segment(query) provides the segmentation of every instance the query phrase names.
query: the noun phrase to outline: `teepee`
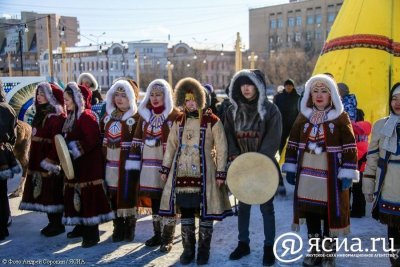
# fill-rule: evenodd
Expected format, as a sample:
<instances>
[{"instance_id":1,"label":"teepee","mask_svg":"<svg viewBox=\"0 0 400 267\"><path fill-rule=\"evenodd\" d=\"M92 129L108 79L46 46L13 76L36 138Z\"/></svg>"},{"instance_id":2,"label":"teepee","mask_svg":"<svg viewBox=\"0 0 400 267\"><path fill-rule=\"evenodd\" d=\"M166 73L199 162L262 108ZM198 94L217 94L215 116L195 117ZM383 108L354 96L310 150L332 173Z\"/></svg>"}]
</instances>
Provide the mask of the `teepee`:
<instances>
[{"instance_id":1,"label":"teepee","mask_svg":"<svg viewBox=\"0 0 400 267\"><path fill-rule=\"evenodd\" d=\"M336 81L345 83L350 87L350 92L356 95L359 107L365 112L365 119L373 122L382 117L388 115L389 105L388 107L389 90L393 84L400 81L400 0L344 0L343 5L333 25L314 70L314 74L329 72L333 74Z\"/></svg>"}]
</instances>

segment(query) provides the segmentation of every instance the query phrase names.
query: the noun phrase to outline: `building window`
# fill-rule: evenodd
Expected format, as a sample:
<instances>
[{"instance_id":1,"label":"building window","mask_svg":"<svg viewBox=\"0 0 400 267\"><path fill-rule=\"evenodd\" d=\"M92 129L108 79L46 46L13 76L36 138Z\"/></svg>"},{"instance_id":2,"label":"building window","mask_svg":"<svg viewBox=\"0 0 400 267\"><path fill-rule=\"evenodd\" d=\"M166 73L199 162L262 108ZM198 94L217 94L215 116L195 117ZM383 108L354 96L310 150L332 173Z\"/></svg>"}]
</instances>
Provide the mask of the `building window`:
<instances>
[{"instance_id":1,"label":"building window","mask_svg":"<svg viewBox=\"0 0 400 267\"><path fill-rule=\"evenodd\" d=\"M315 19L315 23L317 24L321 24L322 20L322 15L321 14L317 14Z\"/></svg>"},{"instance_id":2,"label":"building window","mask_svg":"<svg viewBox=\"0 0 400 267\"><path fill-rule=\"evenodd\" d=\"M271 29L275 29L276 27L276 20L275 19L271 19L270 22L270 27Z\"/></svg>"},{"instance_id":3,"label":"building window","mask_svg":"<svg viewBox=\"0 0 400 267\"><path fill-rule=\"evenodd\" d=\"M315 38L316 40L320 40L322 37L321 31L320 30L316 30L315 33Z\"/></svg>"},{"instance_id":4,"label":"building window","mask_svg":"<svg viewBox=\"0 0 400 267\"><path fill-rule=\"evenodd\" d=\"M283 28L283 19L282 18L278 18L277 25L278 28Z\"/></svg>"},{"instance_id":5,"label":"building window","mask_svg":"<svg viewBox=\"0 0 400 267\"><path fill-rule=\"evenodd\" d=\"M295 35L295 42L300 42L301 40L301 33L300 32L296 32Z\"/></svg>"},{"instance_id":6,"label":"building window","mask_svg":"<svg viewBox=\"0 0 400 267\"><path fill-rule=\"evenodd\" d=\"M294 17L289 17L288 20L288 27L294 27L295 25L295 21Z\"/></svg>"},{"instance_id":7,"label":"building window","mask_svg":"<svg viewBox=\"0 0 400 267\"><path fill-rule=\"evenodd\" d=\"M293 41L293 34L292 33L288 33L287 38L287 42L290 43Z\"/></svg>"},{"instance_id":8,"label":"building window","mask_svg":"<svg viewBox=\"0 0 400 267\"><path fill-rule=\"evenodd\" d=\"M302 17L301 16L297 16L296 19L296 24L297 26L301 26L302 24Z\"/></svg>"},{"instance_id":9,"label":"building window","mask_svg":"<svg viewBox=\"0 0 400 267\"><path fill-rule=\"evenodd\" d=\"M313 36L313 32L312 31L308 31L306 34L306 40L308 41L312 40Z\"/></svg>"},{"instance_id":10,"label":"building window","mask_svg":"<svg viewBox=\"0 0 400 267\"><path fill-rule=\"evenodd\" d=\"M329 23L333 23L335 19L335 13L331 12L333 13L329 13L328 16L328 21Z\"/></svg>"},{"instance_id":11,"label":"building window","mask_svg":"<svg viewBox=\"0 0 400 267\"><path fill-rule=\"evenodd\" d=\"M311 25L314 24L314 16L312 15L307 15L307 25Z\"/></svg>"}]
</instances>

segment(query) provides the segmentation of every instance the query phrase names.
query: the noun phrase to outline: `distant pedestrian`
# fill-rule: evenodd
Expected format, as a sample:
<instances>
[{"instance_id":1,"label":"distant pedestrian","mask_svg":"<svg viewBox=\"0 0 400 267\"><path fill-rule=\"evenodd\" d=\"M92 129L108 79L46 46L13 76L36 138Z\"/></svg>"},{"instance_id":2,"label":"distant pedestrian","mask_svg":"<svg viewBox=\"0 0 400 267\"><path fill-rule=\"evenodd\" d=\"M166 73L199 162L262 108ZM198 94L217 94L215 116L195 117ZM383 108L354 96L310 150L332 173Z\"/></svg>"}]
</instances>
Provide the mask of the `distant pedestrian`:
<instances>
[{"instance_id":1,"label":"distant pedestrian","mask_svg":"<svg viewBox=\"0 0 400 267\"><path fill-rule=\"evenodd\" d=\"M290 131L299 113L299 109L298 108L300 97L295 88L294 81L291 79L289 79L284 82L284 89L280 92L277 93L274 97L273 102L278 108L281 113L282 123L282 131L281 140L279 148L279 154L282 155L283 150L285 146L290 133ZM278 191L278 195L285 196L286 194L286 190L283 182L282 175L280 175Z\"/></svg>"}]
</instances>

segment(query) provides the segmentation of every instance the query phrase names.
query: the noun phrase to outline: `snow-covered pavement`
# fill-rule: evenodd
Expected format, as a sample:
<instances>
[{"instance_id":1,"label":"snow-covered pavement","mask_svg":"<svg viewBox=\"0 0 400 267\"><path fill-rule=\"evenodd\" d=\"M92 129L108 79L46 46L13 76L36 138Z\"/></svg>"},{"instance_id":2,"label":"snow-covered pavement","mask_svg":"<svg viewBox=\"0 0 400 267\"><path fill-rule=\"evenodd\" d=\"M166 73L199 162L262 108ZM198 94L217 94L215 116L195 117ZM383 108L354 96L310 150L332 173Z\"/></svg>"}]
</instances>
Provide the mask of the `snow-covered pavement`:
<instances>
[{"instance_id":1,"label":"snow-covered pavement","mask_svg":"<svg viewBox=\"0 0 400 267\"><path fill-rule=\"evenodd\" d=\"M180 232L180 225L177 226L173 250L168 254L163 254L154 249L144 246L144 241L152 236L152 227L151 216L143 217L138 221L135 240L130 243L125 242L115 243L111 242L112 222L100 225L100 231L101 239L99 245L85 249L80 247L81 239L67 239L65 234L50 238L46 238L40 234L40 229L47 224L47 216L42 213L21 211L17 209L21 198L15 198L10 200L13 222L9 230L11 235L5 240L0 242L0 265L36 265L43 266L63 264L68 265L90 265L103 264L115 266L180 266L179 257L182 252ZM261 214L258 206L253 206L250 230L251 236L251 254L238 261L232 261L228 260L230 252L237 246L237 217L230 217L221 222L215 223L210 255L209 266L262 266L263 244L264 239ZM359 219L352 219L351 234L348 238L350 243L351 238L360 238L365 247L371 248L369 239L373 237L386 238L386 226L378 223L369 216ZM293 186L287 186L289 193L286 198L276 198L274 202L276 219L277 239L281 234L289 233L292 219L292 208ZM351 257L341 257L336 260L337 266L390 266L388 258L384 257L387 253L382 252L382 246L377 246L378 252L371 253L372 257L355 257L358 255L346 255ZM274 266L302 266L302 258L293 263L285 263L278 261ZM306 227L302 225L300 235L305 245L306 243ZM278 254L283 254L283 249L278 245ZM306 245L301 249L304 256L307 249ZM73 227L66 227L66 232L71 231Z\"/></svg>"}]
</instances>

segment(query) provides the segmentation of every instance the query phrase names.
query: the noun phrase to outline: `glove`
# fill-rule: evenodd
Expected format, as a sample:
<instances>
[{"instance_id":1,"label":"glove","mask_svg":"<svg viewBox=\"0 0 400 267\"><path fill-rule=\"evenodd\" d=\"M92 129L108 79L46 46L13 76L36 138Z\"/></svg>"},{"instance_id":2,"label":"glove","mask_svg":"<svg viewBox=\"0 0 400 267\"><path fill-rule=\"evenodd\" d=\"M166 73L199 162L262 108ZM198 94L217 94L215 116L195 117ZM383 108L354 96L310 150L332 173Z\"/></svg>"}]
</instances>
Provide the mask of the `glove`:
<instances>
[{"instance_id":1,"label":"glove","mask_svg":"<svg viewBox=\"0 0 400 267\"><path fill-rule=\"evenodd\" d=\"M286 179L289 184L294 185L295 185L296 181L296 173L292 172L287 172L286 175Z\"/></svg>"},{"instance_id":2,"label":"glove","mask_svg":"<svg viewBox=\"0 0 400 267\"><path fill-rule=\"evenodd\" d=\"M373 194L364 194L366 202L370 203L374 201L374 197Z\"/></svg>"},{"instance_id":3,"label":"glove","mask_svg":"<svg viewBox=\"0 0 400 267\"><path fill-rule=\"evenodd\" d=\"M352 185L352 179L347 178L343 178L341 179L342 185L342 191L349 189Z\"/></svg>"}]
</instances>

